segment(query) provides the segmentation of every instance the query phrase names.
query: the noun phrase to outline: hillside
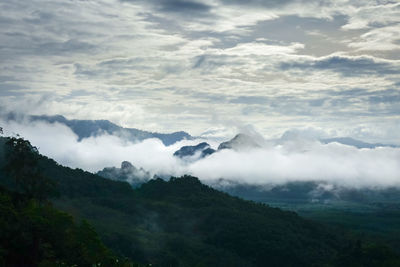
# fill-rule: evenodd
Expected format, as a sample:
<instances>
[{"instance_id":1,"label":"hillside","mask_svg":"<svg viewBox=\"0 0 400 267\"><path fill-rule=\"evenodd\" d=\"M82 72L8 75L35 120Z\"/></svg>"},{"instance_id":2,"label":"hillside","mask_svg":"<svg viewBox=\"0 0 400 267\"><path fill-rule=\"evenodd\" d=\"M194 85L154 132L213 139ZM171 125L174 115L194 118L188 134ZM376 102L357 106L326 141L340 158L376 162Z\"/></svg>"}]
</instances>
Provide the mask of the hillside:
<instances>
[{"instance_id":1,"label":"hillside","mask_svg":"<svg viewBox=\"0 0 400 267\"><path fill-rule=\"evenodd\" d=\"M135 190L127 183L108 180L84 171L60 166L54 161L45 157L40 157L40 165L45 176L52 177L58 186L59 198L53 199L54 206L71 214L77 219L87 219L96 229L104 243L118 255L128 257L134 261L155 266L344 266L379 266L383 263L393 266L399 263L398 258L389 248L354 239L344 232L304 219L293 213L233 197L202 184L197 178L189 176L178 178L171 178L169 182L159 179L151 180ZM0 182L7 184L7 177L2 173Z\"/></svg>"},{"instance_id":2,"label":"hillside","mask_svg":"<svg viewBox=\"0 0 400 267\"><path fill-rule=\"evenodd\" d=\"M0 266L30 266L34 267L57 266L137 266L125 258L118 258L102 243L94 228L85 220L76 220L69 214L55 208L49 198L56 195L57 188L53 180L44 175L39 165L40 156L35 148L26 141L20 138L0 139L5 148L2 154L0 182Z\"/></svg>"}]
</instances>

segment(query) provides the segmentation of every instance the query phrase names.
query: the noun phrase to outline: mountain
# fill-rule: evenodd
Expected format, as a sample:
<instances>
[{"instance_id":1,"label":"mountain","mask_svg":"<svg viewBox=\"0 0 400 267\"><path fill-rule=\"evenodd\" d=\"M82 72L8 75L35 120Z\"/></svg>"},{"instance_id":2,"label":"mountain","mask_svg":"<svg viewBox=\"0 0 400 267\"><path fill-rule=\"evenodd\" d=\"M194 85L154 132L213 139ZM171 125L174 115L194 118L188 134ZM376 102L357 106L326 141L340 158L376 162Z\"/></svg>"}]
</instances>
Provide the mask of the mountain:
<instances>
[{"instance_id":1,"label":"mountain","mask_svg":"<svg viewBox=\"0 0 400 267\"><path fill-rule=\"evenodd\" d=\"M360 149L361 148L368 148L372 149L378 147L397 147L399 146L389 144L375 143L369 143L358 140L348 137L336 137L338 138L320 139L321 143L326 144L334 142L350 146L353 146Z\"/></svg>"},{"instance_id":2,"label":"mountain","mask_svg":"<svg viewBox=\"0 0 400 267\"><path fill-rule=\"evenodd\" d=\"M180 158L191 157L196 155L197 153L199 156L199 158L203 158L214 153L216 151L215 150L211 148L209 144L205 142L202 142L197 145L193 146L184 146L177 150L173 155Z\"/></svg>"},{"instance_id":3,"label":"mountain","mask_svg":"<svg viewBox=\"0 0 400 267\"><path fill-rule=\"evenodd\" d=\"M244 150L246 150L254 148L261 148L261 144L258 143L255 139L248 135L240 133L230 140L222 143L219 145L218 150L227 149L231 149L239 151Z\"/></svg>"},{"instance_id":4,"label":"mountain","mask_svg":"<svg viewBox=\"0 0 400 267\"><path fill-rule=\"evenodd\" d=\"M102 177L107 178L112 180L123 181L127 182L134 187L136 187L147 181L151 179L152 177L149 172L146 171L142 168L137 169L137 168L133 166L129 161L125 161L121 163L121 168L107 167L100 171L96 173L98 175Z\"/></svg>"},{"instance_id":5,"label":"mountain","mask_svg":"<svg viewBox=\"0 0 400 267\"><path fill-rule=\"evenodd\" d=\"M192 140L194 137L183 131L175 132L167 134L161 133L150 132L132 128L125 128L117 125L107 120L67 120L64 116L58 115L52 116L42 115L40 116L27 116L27 119L31 121L42 121L50 123L54 123L56 122L67 126L78 136L79 140L93 136L100 135L106 133L112 135L116 135L133 142L141 141L145 139L154 138L158 138L167 146L171 145L182 140ZM13 113L9 113L5 118L8 120L16 120L20 119L19 116Z\"/></svg>"},{"instance_id":6,"label":"mountain","mask_svg":"<svg viewBox=\"0 0 400 267\"><path fill-rule=\"evenodd\" d=\"M196 160L203 158L221 150L226 149L232 149L238 151L243 151L255 148L261 148L261 146L255 139L248 135L240 133L230 140L225 142L223 142L219 145L217 150L212 149L208 143L204 142L198 144L194 146L183 146L178 150L174 152L174 156L181 158ZM196 154L198 157L193 158Z\"/></svg>"},{"instance_id":7,"label":"mountain","mask_svg":"<svg viewBox=\"0 0 400 267\"><path fill-rule=\"evenodd\" d=\"M396 266L399 262L399 257L390 248L356 237L347 232L301 218L295 213L240 199L214 189L201 183L197 178L189 176L178 178L172 178L168 181L153 179L134 190L127 182L109 180L78 169L72 169L61 166L51 159L40 156L39 163L44 176L49 177L58 185L59 197L51 199L54 207L65 211L80 219L85 219L94 226L102 241L118 255L132 259L137 262L157 266L384 266ZM1 167L0 176L0 184L10 187L10 180ZM3 166L6 158L4 149L0 149L0 165Z\"/></svg>"}]
</instances>

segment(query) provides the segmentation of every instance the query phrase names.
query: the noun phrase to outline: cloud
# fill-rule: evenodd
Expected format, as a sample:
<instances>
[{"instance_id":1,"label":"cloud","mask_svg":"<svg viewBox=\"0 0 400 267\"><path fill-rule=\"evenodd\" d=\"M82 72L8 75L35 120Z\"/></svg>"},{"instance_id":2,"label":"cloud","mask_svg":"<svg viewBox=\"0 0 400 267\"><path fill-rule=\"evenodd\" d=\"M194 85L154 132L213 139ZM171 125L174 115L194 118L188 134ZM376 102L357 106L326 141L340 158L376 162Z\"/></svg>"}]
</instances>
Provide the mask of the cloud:
<instances>
[{"instance_id":1,"label":"cloud","mask_svg":"<svg viewBox=\"0 0 400 267\"><path fill-rule=\"evenodd\" d=\"M206 13L210 11L211 7L211 6L204 4L200 2L191 1L183 0L170 0L166 1L160 1L162 6L161 10L163 11L170 12L184 12L186 13L189 12L191 16L194 13Z\"/></svg>"},{"instance_id":2,"label":"cloud","mask_svg":"<svg viewBox=\"0 0 400 267\"><path fill-rule=\"evenodd\" d=\"M394 23L398 23L400 14L400 3L387 3L389 4L377 5L369 5L351 10L351 15L347 23L341 27L343 28L341 29L350 30L369 28L380 27Z\"/></svg>"},{"instance_id":3,"label":"cloud","mask_svg":"<svg viewBox=\"0 0 400 267\"><path fill-rule=\"evenodd\" d=\"M234 47L223 50L221 53L222 54L239 56L252 55L257 55L264 56L284 54L292 54L303 48L304 48L304 44L296 43L285 46L286 45L271 45L260 43L254 42L252 43L241 43Z\"/></svg>"},{"instance_id":4,"label":"cloud","mask_svg":"<svg viewBox=\"0 0 400 267\"><path fill-rule=\"evenodd\" d=\"M286 0L282 1L168 0L135 0L61 1L38 0L26 1L10 0L0 2L0 106L33 114L60 114L79 119L109 119L126 126L159 131L189 131L196 135L202 133L204 129L223 127L212 123L215 116L231 121L238 120L257 125L265 135L277 135L288 128L305 126L346 128L357 124L370 128L380 124L379 120L392 125L397 123L399 109L394 101L390 102L384 90L397 90L399 77L398 28L398 14L399 4L395 1L322 1ZM350 94L357 87L365 91L377 91L373 96ZM349 92L349 97L329 94L336 91Z\"/></svg>"},{"instance_id":5,"label":"cloud","mask_svg":"<svg viewBox=\"0 0 400 267\"><path fill-rule=\"evenodd\" d=\"M121 2L134 3L139 3L143 4L146 3L152 5L154 8L164 12L181 13L188 15L193 15L197 13L206 13L210 11L212 7L211 5L207 4L207 1L203 1L181 0L152 0L148 1L132 0L120 0Z\"/></svg>"},{"instance_id":6,"label":"cloud","mask_svg":"<svg viewBox=\"0 0 400 267\"><path fill-rule=\"evenodd\" d=\"M318 143L311 143L306 146L301 146L302 150L287 150L285 146L253 151L246 153L240 153L229 151L213 155L190 166L190 172L206 179L217 179L223 177L228 179L250 184L280 184L292 181L323 181L347 187L399 186L399 179L398 172L400 167L398 159L400 149L389 149L359 150L337 144L322 145Z\"/></svg>"},{"instance_id":7,"label":"cloud","mask_svg":"<svg viewBox=\"0 0 400 267\"><path fill-rule=\"evenodd\" d=\"M64 125L38 122L26 122L20 123L0 121L6 134L17 132L32 142L43 154L53 158L60 163L74 168L78 167L91 171L98 171L107 166L119 166L122 161L128 160L137 168L141 167L153 174L179 176L185 174L195 175L205 182L210 183L221 178L231 181L257 185L272 185L295 181L322 181L339 186L354 188L370 188L381 187L400 186L400 148L381 147L373 149L360 149L335 143L323 144L315 141L314 137L325 134L309 128L304 131L292 131L284 136L279 143L271 142L265 142L263 147L245 151L223 150L203 159L193 162L182 161L173 156L174 151L184 145L192 145L205 140L185 141L166 147L157 139L148 139L139 143L133 143L127 142L115 136L105 135L84 139L79 142L76 135ZM248 134L253 134L254 130L249 129ZM215 147L217 143L212 141L211 145Z\"/></svg>"},{"instance_id":8,"label":"cloud","mask_svg":"<svg viewBox=\"0 0 400 267\"><path fill-rule=\"evenodd\" d=\"M265 104L267 103L269 99L265 97L257 96L239 96L230 100L231 103L246 104Z\"/></svg>"},{"instance_id":9,"label":"cloud","mask_svg":"<svg viewBox=\"0 0 400 267\"><path fill-rule=\"evenodd\" d=\"M305 70L327 70L339 73L344 76L376 75L382 75L399 74L400 72L397 62L393 62L381 60L377 60L371 57L367 57L363 56L359 57L337 56L330 56L328 57L324 57L313 60L306 60L298 62L284 62L280 63L280 69L285 70L296 69Z\"/></svg>"},{"instance_id":10,"label":"cloud","mask_svg":"<svg viewBox=\"0 0 400 267\"><path fill-rule=\"evenodd\" d=\"M395 50L400 51L399 39L400 41L400 24L392 25L384 27L380 27L369 31L365 33L360 36L360 40L351 42L347 45L350 47L355 48L359 51L388 51Z\"/></svg>"}]
</instances>

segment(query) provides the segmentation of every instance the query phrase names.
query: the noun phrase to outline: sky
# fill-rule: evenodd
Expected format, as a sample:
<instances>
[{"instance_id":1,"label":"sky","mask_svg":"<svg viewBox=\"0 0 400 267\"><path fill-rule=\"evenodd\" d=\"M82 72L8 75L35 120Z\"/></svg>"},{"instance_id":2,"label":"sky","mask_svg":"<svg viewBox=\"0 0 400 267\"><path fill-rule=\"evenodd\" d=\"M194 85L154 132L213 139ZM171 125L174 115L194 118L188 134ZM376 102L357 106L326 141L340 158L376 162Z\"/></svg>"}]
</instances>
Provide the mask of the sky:
<instances>
[{"instance_id":1,"label":"sky","mask_svg":"<svg viewBox=\"0 0 400 267\"><path fill-rule=\"evenodd\" d=\"M242 127L252 127L266 137L278 137L288 129L307 129L324 132L326 136L350 136L369 142L400 143L400 1L306 0L202 0L63 0L0 1L0 112L15 111L28 114L63 115L70 119L108 119L122 126L161 132L186 131L193 135L230 135Z\"/></svg>"}]
</instances>

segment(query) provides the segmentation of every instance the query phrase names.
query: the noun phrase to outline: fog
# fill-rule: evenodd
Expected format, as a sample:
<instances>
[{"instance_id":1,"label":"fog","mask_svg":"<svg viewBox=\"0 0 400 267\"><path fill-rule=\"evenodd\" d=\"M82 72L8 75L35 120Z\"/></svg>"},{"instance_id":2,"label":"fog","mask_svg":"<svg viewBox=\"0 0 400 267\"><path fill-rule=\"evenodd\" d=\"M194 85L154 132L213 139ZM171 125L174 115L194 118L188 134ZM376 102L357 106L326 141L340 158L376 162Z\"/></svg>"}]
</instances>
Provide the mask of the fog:
<instances>
[{"instance_id":1,"label":"fog","mask_svg":"<svg viewBox=\"0 0 400 267\"><path fill-rule=\"evenodd\" d=\"M323 181L336 185L354 188L400 186L400 148L380 147L373 149L361 149L336 143L324 144L310 137L302 138L298 135L293 136L285 134L282 139L271 141L263 140L261 148L247 149L243 151L224 149L205 158L196 160L183 160L173 156L174 152L184 145L194 145L206 140L215 150L218 145L215 141L202 139L188 141L188 139L166 147L159 139L149 139L136 143L129 142L119 137L105 134L88 138L78 141L78 137L66 126L58 123L52 124L41 122L18 121L8 122L0 120L0 124L3 128L5 137L17 133L39 148L40 153L54 159L60 164L74 168L80 168L88 171L95 172L106 167L119 167L122 161L129 161L136 167L145 169L153 175L168 176L180 176L186 174L190 174L200 178L203 182L210 182L222 178L230 181L258 185L282 184L293 181ZM256 139L262 138L257 134Z\"/></svg>"}]
</instances>

